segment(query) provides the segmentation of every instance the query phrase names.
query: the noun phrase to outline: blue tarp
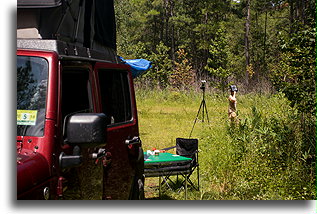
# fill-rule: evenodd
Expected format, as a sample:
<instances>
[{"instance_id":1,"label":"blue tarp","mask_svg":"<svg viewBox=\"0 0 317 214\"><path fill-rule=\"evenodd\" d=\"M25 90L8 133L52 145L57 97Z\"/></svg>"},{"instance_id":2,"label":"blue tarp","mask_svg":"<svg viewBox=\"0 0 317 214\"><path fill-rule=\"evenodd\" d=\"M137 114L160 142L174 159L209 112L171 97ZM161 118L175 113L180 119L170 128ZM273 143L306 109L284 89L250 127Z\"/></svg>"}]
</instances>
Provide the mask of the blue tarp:
<instances>
[{"instance_id":1,"label":"blue tarp","mask_svg":"<svg viewBox=\"0 0 317 214\"><path fill-rule=\"evenodd\" d=\"M131 67L132 75L133 78L135 78L143 73L152 67L151 63L152 62L144 59L132 59L126 60L121 57L121 61L122 60Z\"/></svg>"}]
</instances>

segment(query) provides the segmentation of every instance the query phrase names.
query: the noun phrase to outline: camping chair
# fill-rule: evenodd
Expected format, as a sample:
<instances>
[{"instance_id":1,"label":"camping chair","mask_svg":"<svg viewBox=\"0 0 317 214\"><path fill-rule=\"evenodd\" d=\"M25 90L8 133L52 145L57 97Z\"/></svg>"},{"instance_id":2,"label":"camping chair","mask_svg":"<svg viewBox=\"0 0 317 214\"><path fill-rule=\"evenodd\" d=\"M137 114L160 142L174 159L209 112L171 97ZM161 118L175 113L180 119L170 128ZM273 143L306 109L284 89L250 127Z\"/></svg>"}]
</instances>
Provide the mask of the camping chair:
<instances>
[{"instance_id":1,"label":"camping chair","mask_svg":"<svg viewBox=\"0 0 317 214\"><path fill-rule=\"evenodd\" d=\"M193 139L177 138L176 141L176 146L163 149L164 150L170 150L168 149L176 148L176 154L182 156L191 158L192 160L190 164L190 168L189 172L185 173L181 172L177 173L177 181L178 179L178 175L181 175L184 179L181 184L182 188L184 185L187 178L188 183L197 190L199 191L199 173L198 152L198 139ZM194 171L196 168L197 170L197 188L190 179L190 177ZM168 180L172 182L173 183L169 177L171 176L166 176L164 180Z\"/></svg>"}]
</instances>

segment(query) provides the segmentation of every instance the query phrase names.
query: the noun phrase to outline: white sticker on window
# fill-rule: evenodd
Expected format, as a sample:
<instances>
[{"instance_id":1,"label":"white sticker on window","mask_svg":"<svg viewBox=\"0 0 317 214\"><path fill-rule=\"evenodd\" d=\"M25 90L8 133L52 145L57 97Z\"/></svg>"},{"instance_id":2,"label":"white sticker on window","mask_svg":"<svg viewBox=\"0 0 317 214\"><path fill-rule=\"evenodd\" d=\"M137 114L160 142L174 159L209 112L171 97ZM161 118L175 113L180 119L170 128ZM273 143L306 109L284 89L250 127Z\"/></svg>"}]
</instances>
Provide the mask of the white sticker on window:
<instances>
[{"instance_id":1,"label":"white sticker on window","mask_svg":"<svg viewBox=\"0 0 317 214\"><path fill-rule=\"evenodd\" d=\"M37 111L38 110L17 110L17 125L32 125L30 126L36 125Z\"/></svg>"}]
</instances>

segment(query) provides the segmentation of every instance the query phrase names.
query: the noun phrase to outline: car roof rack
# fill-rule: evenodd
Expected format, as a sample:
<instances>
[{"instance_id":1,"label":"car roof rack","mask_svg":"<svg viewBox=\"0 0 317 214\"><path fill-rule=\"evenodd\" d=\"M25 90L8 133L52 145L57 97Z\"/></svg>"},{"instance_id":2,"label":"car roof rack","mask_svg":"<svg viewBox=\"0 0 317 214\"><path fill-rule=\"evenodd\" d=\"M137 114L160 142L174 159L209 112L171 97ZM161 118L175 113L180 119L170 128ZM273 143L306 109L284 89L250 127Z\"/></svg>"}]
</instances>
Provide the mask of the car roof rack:
<instances>
[{"instance_id":1,"label":"car roof rack","mask_svg":"<svg viewBox=\"0 0 317 214\"><path fill-rule=\"evenodd\" d=\"M47 51L53 51L58 53L59 57L63 59L81 59L90 61L94 61L99 60L112 63L123 63L123 62L116 53L114 49L106 47L103 47L103 51L96 50L79 46L75 44L67 43L63 41L55 40L31 39L17 39L17 48L20 49L32 50Z\"/></svg>"}]
</instances>

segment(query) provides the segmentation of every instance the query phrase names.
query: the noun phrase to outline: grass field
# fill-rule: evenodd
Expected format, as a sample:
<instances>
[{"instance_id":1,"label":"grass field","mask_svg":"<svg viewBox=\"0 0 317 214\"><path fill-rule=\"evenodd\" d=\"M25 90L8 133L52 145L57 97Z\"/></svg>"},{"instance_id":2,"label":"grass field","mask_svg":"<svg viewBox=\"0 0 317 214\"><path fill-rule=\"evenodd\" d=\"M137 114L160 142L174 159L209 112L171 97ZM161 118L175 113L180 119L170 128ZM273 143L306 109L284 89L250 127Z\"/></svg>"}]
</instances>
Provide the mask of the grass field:
<instances>
[{"instance_id":1,"label":"grass field","mask_svg":"<svg viewBox=\"0 0 317 214\"><path fill-rule=\"evenodd\" d=\"M296 120L293 116L295 110L289 107L288 102L282 95L275 95L269 96L252 94L248 95L238 96L238 110L239 124L231 126L227 117L228 101L226 95L206 94L206 100L209 122L208 123L206 114L203 121L200 113L191 137L199 139L200 187L200 191L188 189L188 200L252 200L262 199L266 200L285 199L315 199L315 163L308 163L309 157L304 158L303 143L301 139L302 134L296 125ZM167 147L174 146L176 137L188 138L193 126L203 96L198 92L152 91L136 90L140 132L144 151L154 148L161 149ZM158 199L158 178L146 178L145 185L146 199ZM161 199L182 200L184 196L184 190L179 193L165 189ZM284 146L290 141L292 146ZM195 182L195 173L192 178Z\"/></svg>"}]
</instances>

